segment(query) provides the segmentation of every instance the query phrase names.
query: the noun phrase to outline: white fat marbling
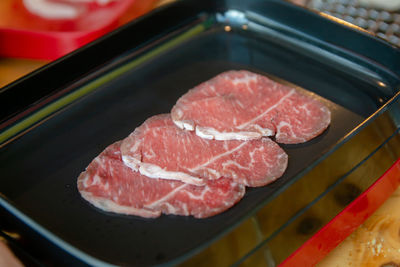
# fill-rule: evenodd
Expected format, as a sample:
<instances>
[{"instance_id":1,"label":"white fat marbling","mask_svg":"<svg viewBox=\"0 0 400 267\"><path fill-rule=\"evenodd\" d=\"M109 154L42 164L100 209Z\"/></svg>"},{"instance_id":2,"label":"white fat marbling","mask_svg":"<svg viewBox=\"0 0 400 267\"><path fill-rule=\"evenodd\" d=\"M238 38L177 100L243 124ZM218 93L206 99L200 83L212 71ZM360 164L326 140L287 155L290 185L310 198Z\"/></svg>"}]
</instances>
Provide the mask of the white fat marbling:
<instances>
[{"instance_id":1,"label":"white fat marbling","mask_svg":"<svg viewBox=\"0 0 400 267\"><path fill-rule=\"evenodd\" d=\"M233 132L220 132L212 128L208 127L201 127L197 126L196 129L196 135L203 138L207 139L224 140L242 140L246 141L247 140L258 139L262 137L262 134L258 132L249 132L245 131Z\"/></svg>"}]
</instances>

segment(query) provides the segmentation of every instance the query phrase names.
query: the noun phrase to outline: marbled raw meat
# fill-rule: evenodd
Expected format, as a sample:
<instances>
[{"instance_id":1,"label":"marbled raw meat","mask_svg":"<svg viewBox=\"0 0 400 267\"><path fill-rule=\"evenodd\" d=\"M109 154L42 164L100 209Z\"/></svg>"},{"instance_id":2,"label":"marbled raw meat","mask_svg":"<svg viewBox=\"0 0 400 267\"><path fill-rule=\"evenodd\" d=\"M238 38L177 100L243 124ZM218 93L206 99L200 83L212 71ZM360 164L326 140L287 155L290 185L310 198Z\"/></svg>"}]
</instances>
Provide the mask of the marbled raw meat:
<instances>
[{"instance_id":1,"label":"marbled raw meat","mask_svg":"<svg viewBox=\"0 0 400 267\"><path fill-rule=\"evenodd\" d=\"M265 185L280 177L284 172L287 166L288 156L277 144L268 138L244 141L235 140L223 141L210 140L199 137L194 132L181 130L173 122L169 114L162 114L151 117L147 120L124 140L121 146L122 158L125 164L133 170L138 171L142 174L154 178L173 179L196 185L203 185L208 180L214 180L222 177L231 178L236 182L252 187Z\"/></svg>"},{"instance_id":2,"label":"marbled raw meat","mask_svg":"<svg viewBox=\"0 0 400 267\"><path fill-rule=\"evenodd\" d=\"M323 103L295 89L273 81L264 76L247 71L227 71L193 88L179 99L171 112L172 119L178 127L187 130L194 131L198 135L204 138L222 140L230 140L234 139L243 140L257 139L266 136L274 136L277 142L290 144L306 142L322 133L330 123L330 111Z\"/></svg>"},{"instance_id":3,"label":"marbled raw meat","mask_svg":"<svg viewBox=\"0 0 400 267\"><path fill-rule=\"evenodd\" d=\"M214 181L209 181L203 186L195 186L177 181L160 179L152 179L132 170L122 162L120 147L120 141L111 145L107 148L89 164L85 171L81 173L78 179L78 189L83 198L95 206L106 211L150 218L159 217L161 213L168 214L183 215L187 216L191 215L197 218L204 218L218 214L228 209L241 199L245 192L245 186L234 182L230 179L226 178L222 178Z\"/></svg>"}]
</instances>

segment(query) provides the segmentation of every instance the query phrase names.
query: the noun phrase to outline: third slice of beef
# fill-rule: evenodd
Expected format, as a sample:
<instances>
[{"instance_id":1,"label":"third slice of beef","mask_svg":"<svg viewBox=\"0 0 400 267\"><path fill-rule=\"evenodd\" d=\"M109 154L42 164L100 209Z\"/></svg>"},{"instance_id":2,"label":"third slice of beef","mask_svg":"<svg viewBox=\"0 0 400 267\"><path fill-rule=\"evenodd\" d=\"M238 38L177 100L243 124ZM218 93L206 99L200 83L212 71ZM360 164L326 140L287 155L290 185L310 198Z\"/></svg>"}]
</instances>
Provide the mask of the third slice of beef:
<instances>
[{"instance_id":1,"label":"third slice of beef","mask_svg":"<svg viewBox=\"0 0 400 267\"><path fill-rule=\"evenodd\" d=\"M302 93L298 90L273 81L264 76L247 71L227 71L193 88L179 99L171 112L172 119L178 127L187 130L194 131L203 138L222 140L230 140L234 139L241 140L257 139L266 136L275 136L276 142L289 144L306 142L323 132L330 123L330 111L324 104L313 97Z\"/></svg>"},{"instance_id":2,"label":"third slice of beef","mask_svg":"<svg viewBox=\"0 0 400 267\"><path fill-rule=\"evenodd\" d=\"M176 180L196 185L203 185L208 180L214 180L222 177L231 178L236 182L252 187L265 185L282 176L287 166L288 156L277 144L268 138L247 141L229 140L222 141L205 139L198 136L193 132L180 130L173 122L169 114L162 114L151 117L147 120L123 141L121 147L122 158L125 164L134 170L149 177Z\"/></svg>"},{"instance_id":3,"label":"third slice of beef","mask_svg":"<svg viewBox=\"0 0 400 267\"><path fill-rule=\"evenodd\" d=\"M245 186L234 182L233 183L232 179L224 178L214 181L209 181L203 186L196 186L176 181L161 179L152 179L132 170L122 162L120 147L120 142L116 142L108 147L98 156L91 162L84 172L82 172L78 179L78 189L83 198L95 206L106 211L150 218L159 217L161 213L190 216L191 215L197 218L203 218L212 216L227 210L242 198L245 192Z\"/></svg>"}]
</instances>

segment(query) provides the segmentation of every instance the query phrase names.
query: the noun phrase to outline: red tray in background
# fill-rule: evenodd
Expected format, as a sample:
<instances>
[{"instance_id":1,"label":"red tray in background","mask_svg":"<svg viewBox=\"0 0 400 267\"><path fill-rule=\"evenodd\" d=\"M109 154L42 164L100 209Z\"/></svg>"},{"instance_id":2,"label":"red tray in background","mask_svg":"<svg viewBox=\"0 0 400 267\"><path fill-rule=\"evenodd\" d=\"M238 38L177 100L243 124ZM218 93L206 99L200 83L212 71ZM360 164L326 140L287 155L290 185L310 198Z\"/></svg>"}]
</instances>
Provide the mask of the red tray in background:
<instances>
[{"instance_id":1,"label":"red tray in background","mask_svg":"<svg viewBox=\"0 0 400 267\"><path fill-rule=\"evenodd\" d=\"M124 23L141 15L153 8L155 0L121 0L113 2L103 6L95 4L87 4L87 12L74 19L46 19L30 13L25 7L21 0L0 0L0 57L11 57L53 60L62 56L116 28Z\"/></svg>"}]
</instances>

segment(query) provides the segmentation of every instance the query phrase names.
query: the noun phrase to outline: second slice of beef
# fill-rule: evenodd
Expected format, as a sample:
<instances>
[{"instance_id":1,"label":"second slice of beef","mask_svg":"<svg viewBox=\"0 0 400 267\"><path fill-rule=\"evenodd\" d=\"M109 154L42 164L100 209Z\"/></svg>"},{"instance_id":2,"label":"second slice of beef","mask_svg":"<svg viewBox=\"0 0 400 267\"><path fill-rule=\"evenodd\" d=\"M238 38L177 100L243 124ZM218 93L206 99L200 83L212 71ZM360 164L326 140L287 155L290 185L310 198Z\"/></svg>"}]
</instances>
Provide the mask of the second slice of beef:
<instances>
[{"instance_id":1,"label":"second slice of beef","mask_svg":"<svg viewBox=\"0 0 400 267\"><path fill-rule=\"evenodd\" d=\"M170 114L161 114L149 118L121 143L121 152L124 163L132 169L148 177L176 180L195 185L203 185L209 180L216 180L222 177L231 178L236 182L250 187L263 186L282 176L287 166L288 156L277 144L268 138L247 141L231 140L222 141L203 139L191 131L184 131L178 128L171 119Z\"/></svg>"}]
</instances>

